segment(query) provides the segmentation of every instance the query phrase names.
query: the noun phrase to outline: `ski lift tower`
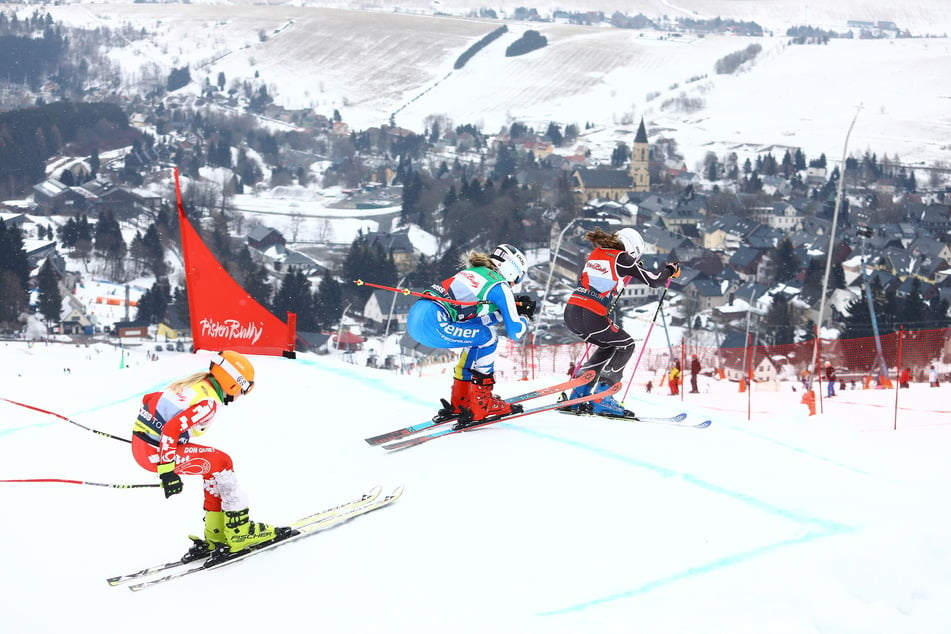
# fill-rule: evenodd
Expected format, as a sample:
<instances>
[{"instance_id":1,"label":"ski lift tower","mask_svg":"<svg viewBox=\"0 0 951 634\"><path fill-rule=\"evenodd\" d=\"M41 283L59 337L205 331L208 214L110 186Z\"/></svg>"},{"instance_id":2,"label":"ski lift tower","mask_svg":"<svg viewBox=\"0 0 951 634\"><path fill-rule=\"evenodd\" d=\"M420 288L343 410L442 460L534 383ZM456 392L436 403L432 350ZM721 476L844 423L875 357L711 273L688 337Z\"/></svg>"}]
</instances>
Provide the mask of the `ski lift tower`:
<instances>
[{"instance_id":1,"label":"ski lift tower","mask_svg":"<svg viewBox=\"0 0 951 634\"><path fill-rule=\"evenodd\" d=\"M886 362L883 353L877 320L866 267L867 253L867 242L874 234L874 230L866 225L860 223L856 228L856 232L862 239L862 249L861 268L866 298L870 315L877 352L876 361L880 368L880 377L888 377L888 371Z\"/></svg>"}]
</instances>

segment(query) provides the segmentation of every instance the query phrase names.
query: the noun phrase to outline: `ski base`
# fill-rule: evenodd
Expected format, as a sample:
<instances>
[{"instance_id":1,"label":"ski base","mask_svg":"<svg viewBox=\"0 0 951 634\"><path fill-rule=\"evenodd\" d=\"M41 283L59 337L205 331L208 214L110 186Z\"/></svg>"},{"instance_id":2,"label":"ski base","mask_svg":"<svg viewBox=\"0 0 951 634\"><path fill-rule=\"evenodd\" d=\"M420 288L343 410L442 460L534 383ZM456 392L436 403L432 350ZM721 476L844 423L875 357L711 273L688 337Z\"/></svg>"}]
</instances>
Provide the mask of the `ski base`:
<instances>
[{"instance_id":1,"label":"ski base","mask_svg":"<svg viewBox=\"0 0 951 634\"><path fill-rule=\"evenodd\" d=\"M458 420L458 414L453 416L437 418L417 424L388 432L364 440L369 444L375 446L404 438L433 427ZM579 376L553 386L536 389L504 400L508 403L513 404L568 390L591 381L595 379L595 372L591 370Z\"/></svg>"},{"instance_id":2,"label":"ski base","mask_svg":"<svg viewBox=\"0 0 951 634\"><path fill-rule=\"evenodd\" d=\"M518 413L491 420L476 421L465 426L458 425L394 443L384 445L383 448L389 451L401 450L428 442L437 438L481 428L499 422L505 422L517 419L521 417L558 409L572 405L601 399L619 392L622 387L622 383L616 383L606 390L564 401L560 401L528 409Z\"/></svg>"},{"instance_id":3,"label":"ski base","mask_svg":"<svg viewBox=\"0 0 951 634\"><path fill-rule=\"evenodd\" d=\"M624 420L629 421L671 425L680 427L703 428L709 427L713 422L709 419L696 423L686 420L688 415L684 412L671 416L655 416L637 415L632 412L627 415L621 416L582 410L561 410L561 412L570 415L595 417L614 420Z\"/></svg>"}]
</instances>

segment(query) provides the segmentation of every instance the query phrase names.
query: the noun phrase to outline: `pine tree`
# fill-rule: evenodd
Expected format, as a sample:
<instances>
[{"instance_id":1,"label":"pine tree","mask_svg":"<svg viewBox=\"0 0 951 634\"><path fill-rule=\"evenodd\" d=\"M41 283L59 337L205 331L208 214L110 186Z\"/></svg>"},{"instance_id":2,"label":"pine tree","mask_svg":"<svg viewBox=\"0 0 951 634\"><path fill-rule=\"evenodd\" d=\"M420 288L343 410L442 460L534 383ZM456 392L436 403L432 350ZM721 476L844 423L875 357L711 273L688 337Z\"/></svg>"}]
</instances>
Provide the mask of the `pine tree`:
<instances>
[{"instance_id":1,"label":"pine tree","mask_svg":"<svg viewBox=\"0 0 951 634\"><path fill-rule=\"evenodd\" d=\"M52 264L51 259L47 258L38 275L38 310L43 314L47 327L59 323L62 309L63 297L59 285L59 278Z\"/></svg>"},{"instance_id":2,"label":"pine tree","mask_svg":"<svg viewBox=\"0 0 951 634\"><path fill-rule=\"evenodd\" d=\"M266 308L271 306L271 302L272 288L269 281L269 275L267 269L262 265L254 267L249 271L244 274L244 278L242 286L247 293L257 302Z\"/></svg>"},{"instance_id":3,"label":"pine tree","mask_svg":"<svg viewBox=\"0 0 951 634\"><path fill-rule=\"evenodd\" d=\"M295 267L290 270L285 274L280 287L274 298L274 308L273 313L283 320L288 312L296 314L298 327L301 331L313 331L315 327L313 299L311 292L311 283L303 273Z\"/></svg>"},{"instance_id":4,"label":"pine tree","mask_svg":"<svg viewBox=\"0 0 951 634\"><path fill-rule=\"evenodd\" d=\"M145 234L142 239L143 252L147 264L155 277L162 277L166 275L167 270L167 266L164 260L164 248L162 244L156 224L152 223L147 229Z\"/></svg>"},{"instance_id":5,"label":"pine tree","mask_svg":"<svg viewBox=\"0 0 951 634\"><path fill-rule=\"evenodd\" d=\"M918 278L913 278L910 291L900 304L898 316L900 322L904 324L906 328L917 329L924 327L926 320L927 307L922 298L920 290L921 286Z\"/></svg>"},{"instance_id":6,"label":"pine tree","mask_svg":"<svg viewBox=\"0 0 951 634\"><path fill-rule=\"evenodd\" d=\"M168 308L171 303L172 299L170 284L167 278L163 277L158 277L150 289L146 290L140 298L137 307L136 319L155 324L167 319Z\"/></svg>"},{"instance_id":7,"label":"pine tree","mask_svg":"<svg viewBox=\"0 0 951 634\"><path fill-rule=\"evenodd\" d=\"M90 174L92 178L96 178L99 172L101 166L100 161L99 153L97 148L93 148L90 158Z\"/></svg>"},{"instance_id":8,"label":"pine tree","mask_svg":"<svg viewBox=\"0 0 951 634\"><path fill-rule=\"evenodd\" d=\"M190 313L188 304L187 287L176 287L173 296L172 303L169 308L178 319L185 323L190 323Z\"/></svg>"},{"instance_id":9,"label":"pine tree","mask_svg":"<svg viewBox=\"0 0 951 634\"><path fill-rule=\"evenodd\" d=\"M338 321L344 305L343 291L340 284L328 270L324 275L319 284L314 299L314 314L316 325L322 329L331 329Z\"/></svg>"},{"instance_id":10,"label":"pine tree","mask_svg":"<svg viewBox=\"0 0 951 634\"><path fill-rule=\"evenodd\" d=\"M92 229L87 217L84 213L81 217L77 215L77 236L74 246L77 256L81 258L85 264L93 249L93 236Z\"/></svg>"},{"instance_id":11,"label":"pine tree","mask_svg":"<svg viewBox=\"0 0 951 634\"><path fill-rule=\"evenodd\" d=\"M7 229L4 222L0 219L0 324L11 325L17 321L22 313L27 312L29 301L28 288L30 269L24 248L21 234L18 228Z\"/></svg>"},{"instance_id":12,"label":"pine tree","mask_svg":"<svg viewBox=\"0 0 951 634\"><path fill-rule=\"evenodd\" d=\"M8 271L13 274L17 282L23 289L27 289L30 276L30 266L26 254L20 229L15 227L7 228L4 222L0 218L0 271Z\"/></svg>"},{"instance_id":13,"label":"pine tree","mask_svg":"<svg viewBox=\"0 0 951 634\"><path fill-rule=\"evenodd\" d=\"M788 297L782 291L771 295L772 301L764 323L769 326L768 333L772 340L773 345L793 344L795 332L793 315Z\"/></svg>"},{"instance_id":14,"label":"pine tree","mask_svg":"<svg viewBox=\"0 0 951 634\"><path fill-rule=\"evenodd\" d=\"M800 267L800 263L790 239L786 237L779 242L774 252L775 264L775 274L774 281L778 283L786 282L794 278L798 272Z\"/></svg>"}]
</instances>

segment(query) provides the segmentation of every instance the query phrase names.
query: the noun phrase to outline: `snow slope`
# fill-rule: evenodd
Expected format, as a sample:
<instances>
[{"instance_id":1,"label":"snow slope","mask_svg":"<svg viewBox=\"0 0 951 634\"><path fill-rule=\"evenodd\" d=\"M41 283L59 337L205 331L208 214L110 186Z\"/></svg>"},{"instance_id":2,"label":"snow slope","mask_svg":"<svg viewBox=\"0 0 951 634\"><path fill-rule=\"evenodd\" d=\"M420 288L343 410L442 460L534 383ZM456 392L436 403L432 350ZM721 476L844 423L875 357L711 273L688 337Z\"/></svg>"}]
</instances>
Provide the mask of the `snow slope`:
<instances>
[{"instance_id":1,"label":"snow slope","mask_svg":"<svg viewBox=\"0 0 951 634\"><path fill-rule=\"evenodd\" d=\"M143 89L151 77L165 77L170 69L189 66L194 83L181 91L183 97L224 74L229 87L244 81L266 86L277 104L290 108L310 108L328 117L337 109L353 130L390 123L424 133L435 116L442 119L442 129L471 122L492 135L516 120L544 131L550 122L607 132L601 139L588 135L580 143L598 157L608 157L618 141L630 141L641 117L647 122L652 142L659 134L676 139L690 169L695 169L709 150L722 156L736 150L742 160L775 147L799 147L811 158L823 154L838 162L849 123L860 105L864 108L851 135L851 149L928 165L948 159L949 97L951 11L943 0L915 0L899 3L870 0L805 5L791 1L690 0L607 3L585 0L568 9L623 10L627 15L715 17L755 20L769 30L766 38L673 36L663 31L639 31L605 27L463 18L468 4L451 0L439 4L419 1L403 4L323 2L306 6L276 5L81 3L46 7L57 21L94 28L132 26L151 35L110 51L126 90ZM935 34L933 38L894 40L833 40L829 45L789 46L784 34L787 27L804 23L845 33L848 20L892 21L916 35ZM715 62L752 44L764 47L755 60L733 75L716 75ZM546 36L549 46L520 57L505 57L505 49L530 28ZM504 24L509 31L477 54L460 71L452 68L461 53Z\"/></svg>"},{"instance_id":2,"label":"snow slope","mask_svg":"<svg viewBox=\"0 0 951 634\"><path fill-rule=\"evenodd\" d=\"M951 625L951 581L947 492L951 419L946 389L916 385L898 395L897 430L893 430L896 394L890 390L846 391L823 401L823 414L810 418L788 385L778 392L737 393L735 384L704 381L701 393L684 399L632 390L626 405L643 413L681 409L715 422L706 430L577 418L551 413L500 424L394 454L365 445L362 438L430 417L438 397L448 395L448 377L396 375L305 353L296 360L256 357L257 389L225 410L203 440L229 452L251 497L253 518L278 523L349 498L375 484L407 487L398 504L339 528L222 570L203 573L139 593L107 586L104 578L174 557L187 547L187 534L201 529L201 489L195 478L186 477L184 493L166 501L158 489L118 489L51 483L0 483L0 503L10 539L0 554L3 630L17 633L220 631L424 632L879 633L944 634ZM140 395L203 366L210 355L163 352L149 362L144 348L84 347L0 342L0 396L54 411L88 427L127 437ZM157 481L134 464L126 444L99 436L52 416L0 401L0 478L68 478L99 482L144 483ZM502 382L497 392L512 395L533 382Z\"/></svg>"}]
</instances>

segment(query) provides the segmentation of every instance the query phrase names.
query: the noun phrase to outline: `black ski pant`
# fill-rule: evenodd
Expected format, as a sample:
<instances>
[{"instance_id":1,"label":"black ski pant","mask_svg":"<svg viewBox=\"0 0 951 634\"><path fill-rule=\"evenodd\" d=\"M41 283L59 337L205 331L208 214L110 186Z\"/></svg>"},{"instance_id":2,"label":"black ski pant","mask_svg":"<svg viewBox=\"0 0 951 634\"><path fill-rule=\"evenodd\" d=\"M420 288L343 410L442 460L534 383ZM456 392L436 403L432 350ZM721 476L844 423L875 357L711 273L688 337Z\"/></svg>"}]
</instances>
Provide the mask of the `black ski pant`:
<instances>
[{"instance_id":1,"label":"black ski pant","mask_svg":"<svg viewBox=\"0 0 951 634\"><path fill-rule=\"evenodd\" d=\"M595 381L601 380L612 384L620 381L625 367L634 352L635 346L633 338L623 329L606 316L602 316L577 305L569 304L565 308L564 318L566 326L574 333L597 348L576 372L579 375L593 369L597 374Z\"/></svg>"}]
</instances>

